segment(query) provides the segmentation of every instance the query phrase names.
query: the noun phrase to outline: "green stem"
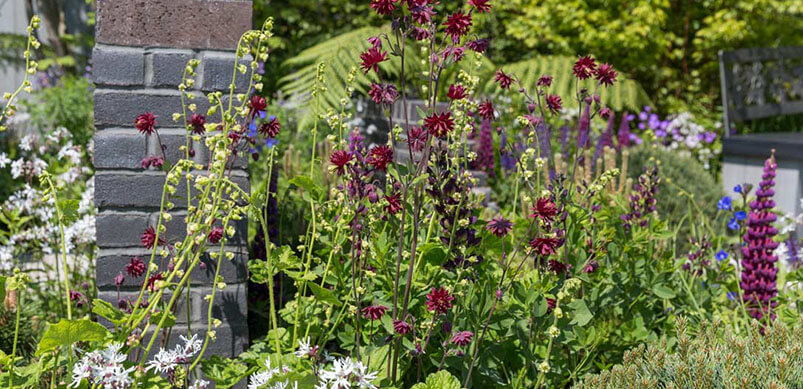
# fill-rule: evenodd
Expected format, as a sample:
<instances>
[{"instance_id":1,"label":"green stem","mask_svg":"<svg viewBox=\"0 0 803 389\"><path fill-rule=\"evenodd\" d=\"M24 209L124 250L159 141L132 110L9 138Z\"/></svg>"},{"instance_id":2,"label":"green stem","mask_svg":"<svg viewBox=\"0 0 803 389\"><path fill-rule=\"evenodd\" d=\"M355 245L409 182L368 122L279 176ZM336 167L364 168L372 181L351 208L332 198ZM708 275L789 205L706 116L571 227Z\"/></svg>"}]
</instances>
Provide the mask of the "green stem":
<instances>
[{"instance_id":1,"label":"green stem","mask_svg":"<svg viewBox=\"0 0 803 389\"><path fill-rule=\"evenodd\" d=\"M16 351L18 342L20 321L20 315L22 308L22 300L23 296L21 287L17 289L18 294L18 298L16 310L16 315L14 337L12 348L12 353L10 357L9 368L9 389L13 388L14 370Z\"/></svg>"}]
</instances>

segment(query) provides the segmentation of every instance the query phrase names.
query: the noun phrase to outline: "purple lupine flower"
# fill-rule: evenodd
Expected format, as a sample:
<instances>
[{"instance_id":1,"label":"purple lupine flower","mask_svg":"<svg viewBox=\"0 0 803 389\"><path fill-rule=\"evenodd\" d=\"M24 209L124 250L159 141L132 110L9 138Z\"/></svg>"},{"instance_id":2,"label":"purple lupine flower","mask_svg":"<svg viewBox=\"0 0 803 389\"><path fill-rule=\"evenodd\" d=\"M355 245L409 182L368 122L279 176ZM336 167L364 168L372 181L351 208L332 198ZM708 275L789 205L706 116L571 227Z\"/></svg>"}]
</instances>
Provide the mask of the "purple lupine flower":
<instances>
[{"instance_id":1,"label":"purple lupine flower","mask_svg":"<svg viewBox=\"0 0 803 389\"><path fill-rule=\"evenodd\" d=\"M617 135L618 139L617 150L620 150L624 147L630 147L630 126L629 122L630 116L625 112L622 117L618 131Z\"/></svg>"},{"instance_id":2,"label":"purple lupine flower","mask_svg":"<svg viewBox=\"0 0 803 389\"><path fill-rule=\"evenodd\" d=\"M540 157L547 161L550 161L552 153L551 148L551 132L542 121L536 127L536 133L538 145L538 149L540 150ZM551 164L549 164L550 170L554 170L554 166Z\"/></svg>"},{"instance_id":3,"label":"purple lupine flower","mask_svg":"<svg viewBox=\"0 0 803 389\"><path fill-rule=\"evenodd\" d=\"M658 175L658 166L655 165L651 168L645 167L645 172L639 176L638 182L633 184L633 194L630 195L630 212L620 216L624 223L625 230L629 232L632 226L637 224L645 228L649 222L647 216L656 210L656 196L660 179Z\"/></svg>"},{"instance_id":4,"label":"purple lupine flower","mask_svg":"<svg viewBox=\"0 0 803 389\"><path fill-rule=\"evenodd\" d=\"M491 122L488 118L482 120L478 145L477 156L475 163L476 167L486 172L490 176L494 176L494 161L493 138Z\"/></svg>"},{"instance_id":5,"label":"purple lupine flower","mask_svg":"<svg viewBox=\"0 0 803 389\"><path fill-rule=\"evenodd\" d=\"M779 258L773 253L779 244L772 239L779 231L771 225L776 221L777 217L772 211L775 206L773 198L777 165L774 156L774 149L770 157L766 160L762 179L756 192L756 199L750 203L750 211L747 223L748 228L744 238L741 279L740 286L743 291L743 300L746 304L749 314L754 318L759 320L769 314L770 319L775 319L775 314L771 312L778 302L773 300L777 293L776 281L777 271L776 263Z\"/></svg>"},{"instance_id":6,"label":"purple lupine flower","mask_svg":"<svg viewBox=\"0 0 803 389\"><path fill-rule=\"evenodd\" d=\"M566 124L560 128L560 136L561 152L564 157L568 155L568 144L569 132L569 128L568 124Z\"/></svg>"},{"instance_id":7,"label":"purple lupine flower","mask_svg":"<svg viewBox=\"0 0 803 389\"><path fill-rule=\"evenodd\" d=\"M587 104L579 120L578 129L578 146L584 149L589 147L589 142L590 120L590 104Z\"/></svg>"}]
</instances>

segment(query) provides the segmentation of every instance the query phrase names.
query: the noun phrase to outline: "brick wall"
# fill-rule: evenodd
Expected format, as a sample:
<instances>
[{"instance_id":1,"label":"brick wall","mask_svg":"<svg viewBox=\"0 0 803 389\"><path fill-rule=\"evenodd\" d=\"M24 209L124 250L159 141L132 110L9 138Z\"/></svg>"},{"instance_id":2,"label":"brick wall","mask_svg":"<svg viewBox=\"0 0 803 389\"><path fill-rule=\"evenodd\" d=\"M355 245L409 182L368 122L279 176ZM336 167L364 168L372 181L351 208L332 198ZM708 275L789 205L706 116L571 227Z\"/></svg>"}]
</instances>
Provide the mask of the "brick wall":
<instances>
[{"instance_id":1,"label":"brick wall","mask_svg":"<svg viewBox=\"0 0 803 389\"><path fill-rule=\"evenodd\" d=\"M134 255L149 259L149 250L143 247L140 237L148 226L156 226L165 174L159 170L143 170L140 163L145 156L161 154L156 136L144 136L133 127L136 116L148 110L158 116L158 128L169 162L174 163L184 155L178 148L185 143L185 128L171 119L174 112L181 112L180 94L177 88L188 60L199 59L195 88L199 112L205 112L207 101L202 92L228 89L235 59L233 51L241 34L251 27L251 1L235 0L214 1L204 0L99 0L97 17L96 46L93 51L93 78L95 82L95 154L98 257L96 263L96 276L100 297L117 305L118 294L114 279ZM248 342L247 313L247 220L237 223L238 234L229 240L230 250L237 253L233 261L223 261L221 272L227 284L226 289L217 293L212 315L224 322L217 330L217 341L210 345L206 355L235 355L244 350ZM194 269L189 303L191 309L188 317L184 297L177 306L177 323L171 339L175 340L190 327L203 338L206 325L207 304L203 297L210 293L216 262L206 257L203 268ZM167 227L167 242L181 240L184 230L181 209L186 188L183 182L178 187L174 202L179 209ZM121 298L135 296L143 280L126 277ZM231 176L248 192L250 185L242 160ZM207 155L202 142L195 142L195 163L205 164Z\"/></svg>"}]
</instances>

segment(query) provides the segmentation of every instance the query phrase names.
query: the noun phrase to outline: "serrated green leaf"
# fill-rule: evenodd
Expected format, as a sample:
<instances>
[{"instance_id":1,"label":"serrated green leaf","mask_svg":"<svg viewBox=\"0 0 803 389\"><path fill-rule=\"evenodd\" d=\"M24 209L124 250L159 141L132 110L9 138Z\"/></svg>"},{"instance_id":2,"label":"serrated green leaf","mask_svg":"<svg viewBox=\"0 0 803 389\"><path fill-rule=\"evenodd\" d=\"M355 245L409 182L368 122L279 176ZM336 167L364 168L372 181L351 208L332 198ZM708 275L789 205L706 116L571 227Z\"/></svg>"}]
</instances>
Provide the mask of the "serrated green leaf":
<instances>
[{"instance_id":1,"label":"serrated green leaf","mask_svg":"<svg viewBox=\"0 0 803 389\"><path fill-rule=\"evenodd\" d=\"M70 224L75 222L78 218L79 200L63 200L59 202L59 207L61 211L62 215L62 223L66 224Z\"/></svg>"},{"instance_id":2,"label":"serrated green leaf","mask_svg":"<svg viewBox=\"0 0 803 389\"><path fill-rule=\"evenodd\" d=\"M206 378L215 382L215 387L225 389L233 386L248 376L248 367L236 360L226 359L216 355L212 356L201 361L201 371Z\"/></svg>"},{"instance_id":3,"label":"serrated green leaf","mask_svg":"<svg viewBox=\"0 0 803 389\"><path fill-rule=\"evenodd\" d=\"M590 322L594 315L591 313L584 300L580 299L576 299L571 302L567 305L570 311L570 316L572 319L571 324L579 325L580 326L584 326Z\"/></svg>"},{"instance_id":4,"label":"serrated green leaf","mask_svg":"<svg viewBox=\"0 0 803 389\"><path fill-rule=\"evenodd\" d=\"M327 289L323 288L318 285L314 283L309 283L308 286L318 300L335 306L340 306L341 303L333 292Z\"/></svg>"},{"instance_id":5,"label":"serrated green leaf","mask_svg":"<svg viewBox=\"0 0 803 389\"><path fill-rule=\"evenodd\" d=\"M440 266L444 264L447 256L446 251L441 243L434 243L430 242L432 243L427 243L421 246L421 260L425 263L435 266Z\"/></svg>"},{"instance_id":6,"label":"serrated green leaf","mask_svg":"<svg viewBox=\"0 0 803 389\"><path fill-rule=\"evenodd\" d=\"M461 387L459 380L446 370L443 370L439 372L431 374L427 377L425 382L414 385L411 389L460 389Z\"/></svg>"},{"instance_id":7,"label":"serrated green leaf","mask_svg":"<svg viewBox=\"0 0 803 389\"><path fill-rule=\"evenodd\" d=\"M37 356L47 352L52 351L58 347L67 347L79 342L100 342L106 339L110 334L108 330L100 324L93 322L88 319L80 319L71 321L63 319L56 324L50 324L44 333L39 343L36 353Z\"/></svg>"},{"instance_id":8,"label":"serrated green leaf","mask_svg":"<svg viewBox=\"0 0 803 389\"><path fill-rule=\"evenodd\" d=\"M116 325L120 325L124 323L127 319L127 315L123 312L115 307L110 303L104 300L100 299L93 299L93 305L92 312L99 316L104 318Z\"/></svg>"},{"instance_id":9,"label":"serrated green leaf","mask_svg":"<svg viewBox=\"0 0 803 389\"><path fill-rule=\"evenodd\" d=\"M668 287L663 284L658 283L652 287L652 292L657 296L663 299L670 299L676 297L675 291Z\"/></svg>"}]
</instances>

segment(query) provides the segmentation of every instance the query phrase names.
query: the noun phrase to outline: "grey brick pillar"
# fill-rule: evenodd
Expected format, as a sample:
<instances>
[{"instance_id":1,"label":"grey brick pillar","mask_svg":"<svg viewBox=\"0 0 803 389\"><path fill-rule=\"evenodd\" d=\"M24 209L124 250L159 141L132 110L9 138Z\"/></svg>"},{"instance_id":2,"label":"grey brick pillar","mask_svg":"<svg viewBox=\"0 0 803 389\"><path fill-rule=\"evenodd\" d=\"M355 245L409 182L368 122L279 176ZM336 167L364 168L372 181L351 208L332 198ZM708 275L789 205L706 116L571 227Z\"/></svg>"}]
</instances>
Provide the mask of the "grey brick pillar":
<instances>
[{"instance_id":1,"label":"grey brick pillar","mask_svg":"<svg viewBox=\"0 0 803 389\"><path fill-rule=\"evenodd\" d=\"M158 116L158 128L169 162L174 163L184 155L178 148L186 143L183 124L172 121L172 113L181 112L180 95L177 88L188 60L194 58L201 61L195 87L199 112L206 113L205 91L228 90L235 58L233 52L242 33L251 28L252 5L250 0L98 0L96 45L93 51L93 76L95 83L95 154L98 257L96 263L96 276L100 297L117 305L119 292L114 279L136 255L147 260L149 252L139 239L147 227L156 225L165 173L154 169L143 169L140 162L148 155L161 155L156 136L145 137L134 128L135 118L148 110ZM228 286L216 295L213 316L224 323L216 329L217 341L210 345L206 355L234 355L244 350L248 342L247 313L247 221L237 224L238 235L228 243L237 254L232 262L223 261L221 272ZM178 339L177 333L186 333L188 326L201 337L205 335L208 304L203 297L210 293L216 262L207 257L202 267L193 271L189 318L186 312L186 299L182 298L176 311L177 323L171 339ZM180 208L167 226L167 243L182 239L185 228ZM121 298L135 296L143 280L126 275ZM244 190L250 190L245 162L232 175ZM207 156L202 141L194 145L196 163L205 164ZM174 200L177 208L186 207L185 186L182 182Z\"/></svg>"}]
</instances>

